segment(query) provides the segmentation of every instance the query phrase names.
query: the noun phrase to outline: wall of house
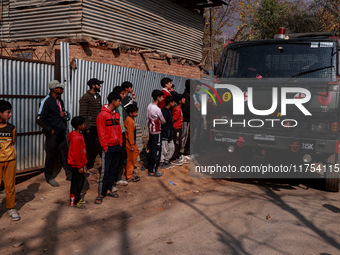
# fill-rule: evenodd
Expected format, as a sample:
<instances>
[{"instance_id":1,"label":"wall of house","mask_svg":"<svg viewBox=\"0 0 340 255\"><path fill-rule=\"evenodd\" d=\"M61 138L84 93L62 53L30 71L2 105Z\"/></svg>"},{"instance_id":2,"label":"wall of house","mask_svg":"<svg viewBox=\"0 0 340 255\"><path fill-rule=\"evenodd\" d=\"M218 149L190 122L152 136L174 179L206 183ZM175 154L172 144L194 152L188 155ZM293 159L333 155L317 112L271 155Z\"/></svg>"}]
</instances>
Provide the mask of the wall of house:
<instances>
[{"instance_id":1,"label":"wall of house","mask_svg":"<svg viewBox=\"0 0 340 255\"><path fill-rule=\"evenodd\" d=\"M198 64L186 59L178 58L169 58L164 55L155 53L145 53L141 54L134 50L129 50L109 49L102 47L87 46L82 46L78 43L70 44L70 59L80 59L100 63L132 68L148 71L172 75L196 79L200 79L202 75L202 71L198 65ZM15 44L8 45L2 53L4 56L8 56L7 52L11 54L15 51L18 57L21 57L18 49L23 49L23 52L34 50L34 54L33 59L51 62L55 62L55 50L60 50L59 41L53 46L41 45L30 45L30 42L25 43L23 40L20 44L20 47L14 47Z\"/></svg>"}]
</instances>

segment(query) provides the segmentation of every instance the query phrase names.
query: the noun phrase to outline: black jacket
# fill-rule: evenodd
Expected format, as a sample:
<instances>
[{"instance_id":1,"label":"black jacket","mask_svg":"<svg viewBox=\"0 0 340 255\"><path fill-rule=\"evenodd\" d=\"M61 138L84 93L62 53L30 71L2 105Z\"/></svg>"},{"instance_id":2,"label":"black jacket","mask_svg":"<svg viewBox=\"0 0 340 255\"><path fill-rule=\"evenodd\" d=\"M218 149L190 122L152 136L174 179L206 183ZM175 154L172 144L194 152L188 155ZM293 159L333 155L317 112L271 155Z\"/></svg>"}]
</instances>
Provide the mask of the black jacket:
<instances>
[{"instance_id":1,"label":"black jacket","mask_svg":"<svg viewBox=\"0 0 340 255\"><path fill-rule=\"evenodd\" d=\"M166 123L161 125L161 133L162 139L166 139L170 142L173 138L173 123L171 111L165 107L161 110L163 115L163 116L166 121Z\"/></svg>"},{"instance_id":2,"label":"black jacket","mask_svg":"<svg viewBox=\"0 0 340 255\"><path fill-rule=\"evenodd\" d=\"M37 117L36 122L39 126L43 128L43 133L48 134L49 134L54 130L56 135L66 133L67 126L66 123L66 118L60 116L60 110L56 100L51 94L48 94L43 100L40 105ZM61 102L62 111L65 112L64 103L62 99L57 99Z\"/></svg>"},{"instance_id":3,"label":"black jacket","mask_svg":"<svg viewBox=\"0 0 340 255\"><path fill-rule=\"evenodd\" d=\"M185 103L182 107L183 117L183 121L186 122L190 122L190 92L186 90L185 90L183 94L183 96L185 99Z\"/></svg>"}]
</instances>

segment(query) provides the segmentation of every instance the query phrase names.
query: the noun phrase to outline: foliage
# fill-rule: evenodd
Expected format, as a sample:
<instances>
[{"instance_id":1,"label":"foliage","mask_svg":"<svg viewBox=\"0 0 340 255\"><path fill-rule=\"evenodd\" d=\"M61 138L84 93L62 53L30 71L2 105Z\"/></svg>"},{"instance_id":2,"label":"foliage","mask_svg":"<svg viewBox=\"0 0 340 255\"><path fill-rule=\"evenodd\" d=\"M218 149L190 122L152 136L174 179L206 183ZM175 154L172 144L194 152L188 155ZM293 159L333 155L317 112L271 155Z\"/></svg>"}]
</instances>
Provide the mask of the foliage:
<instances>
[{"instance_id":1,"label":"foliage","mask_svg":"<svg viewBox=\"0 0 340 255\"><path fill-rule=\"evenodd\" d=\"M314 0L314 1L311 5L311 10L313 10L316 17L318 17L320 23L324 31L328 31L336 33L340 33L340 0Z\"/></svg>"},{"instance_id":2,"label":"foliage","mask_svg":"<svg viewBox=\"0 0 340 255\"><path fill-rule=\"evenodd\" d=\"M229 0L227 6L225 5L218 7L209 8L205 9L203 16L205 24L204 25L203 50L203 64L205 70L213 70L214 62L218 61L222 53L224 44L223 33L224 28L232 26L234 20L234 16L238 9L237 2L233 0ZM210 22L210 12L211 14L211 25Z\"/></svg>"}]
</instances>

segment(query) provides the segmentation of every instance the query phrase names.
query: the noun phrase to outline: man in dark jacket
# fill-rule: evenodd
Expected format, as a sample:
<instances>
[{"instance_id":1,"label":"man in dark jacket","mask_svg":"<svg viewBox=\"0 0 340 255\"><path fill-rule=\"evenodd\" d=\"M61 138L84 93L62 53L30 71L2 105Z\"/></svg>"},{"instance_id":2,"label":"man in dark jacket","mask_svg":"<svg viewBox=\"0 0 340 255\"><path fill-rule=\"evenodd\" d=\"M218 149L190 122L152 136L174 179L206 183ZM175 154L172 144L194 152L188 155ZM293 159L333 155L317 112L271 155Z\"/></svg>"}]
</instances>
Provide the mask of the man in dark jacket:
<instances>
[{"instance_id":1,"label":"man in dark jacket","mask_svg":"<svg viewBox=\"0 0 340 255\"><path fill-rule=\"evenodd\" d=\"M190 153L190 100L190 85L191 81L189 78L185 83L185 89L183 95L184 99L185 97L185 102L182 106L183 118L182 139L182 147L184 150L184 156L188 156Z\"/></svg>"},{"instance_id":2,"label":"man in dark jacket","mask_svg":"<svg viewBox=\"0 0 340 255\"><path fill-rule=\"evenodd\" d=\"M67 114L64 107L64 103L61 97L64 91L65 84L61 84L56 80L48 82L48 88L50 89L50 93L43 100L40 105L36 123L43 128L43 132L46 138L46 152L45 169L44 171L46 180L52 187L58 187L59 183L54 179L53 170L59 152L61 163L67 175L67 180L71 180L71 170L67 162L67 158L68 148L66 139L67 121Z\"/></svg>"},{"instance_id":3,"label":"man in dark jacket","mask_svg":"<svg viewBox=\"0 0 340 255\"><path fill-rule=\"evenodd\" d=\"M79 115L85 118L86 124L86 129L83 134L85 140L87 153L87 169L91 172L95 172L94 165L97 154L100 154L100 148L98 138L97 130L96 119L102 108L101 97L99 94L103 82L95 78L91 78L86 84L91 88L80 98L79 102L80 106L80 110Z\"/></svg>"}]
</instances>

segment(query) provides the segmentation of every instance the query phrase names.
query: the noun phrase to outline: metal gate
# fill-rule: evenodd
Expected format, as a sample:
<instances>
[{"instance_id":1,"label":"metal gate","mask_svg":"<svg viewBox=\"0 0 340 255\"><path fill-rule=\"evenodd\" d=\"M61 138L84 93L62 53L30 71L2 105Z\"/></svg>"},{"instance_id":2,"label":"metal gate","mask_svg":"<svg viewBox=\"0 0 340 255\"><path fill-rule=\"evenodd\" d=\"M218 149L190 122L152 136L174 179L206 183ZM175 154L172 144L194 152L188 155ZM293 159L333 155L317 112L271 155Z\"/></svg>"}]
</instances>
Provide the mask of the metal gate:
<instances>
[{"instance_id":1,"label":"metal gate","mask_svg":"<svg viewBox=\"0 0 340 255\"><path fill-rule=\"evenodd\" d=\"M13 115L10 122L16 126L18 135L15 147L17 151L17 173L28 172L32 170L40 169L44 167L45 154L44 147L44 137L39 127L36 123L36 116L39 106L41 100L49 93L47 83L54 78L54 63L34 60L18 60L4 57L0 57L0 98L9 101L13 107L12 111Z\"/></svg>"}]
</instances>

